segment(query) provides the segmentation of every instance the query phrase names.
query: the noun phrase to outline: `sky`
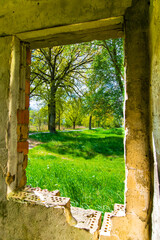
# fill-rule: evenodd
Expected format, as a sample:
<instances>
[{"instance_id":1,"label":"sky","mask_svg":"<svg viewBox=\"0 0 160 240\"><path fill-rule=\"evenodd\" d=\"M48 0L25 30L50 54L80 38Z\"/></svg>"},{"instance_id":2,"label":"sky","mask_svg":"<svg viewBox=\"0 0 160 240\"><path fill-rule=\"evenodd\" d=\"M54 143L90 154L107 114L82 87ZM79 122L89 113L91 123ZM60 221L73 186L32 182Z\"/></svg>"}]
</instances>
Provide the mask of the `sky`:
<instances>
[{"instance_id":1,"label":"sky","mask_svg":"<svg viewBox=\"0 0 160 240\"><path fill-rule=\"evenodd\" d=\"M41 100L37 101L33 99L30 99L30 109L33 110L38 110L42 107L44 106L44 102Z\"/></svg>"}]
</instances>

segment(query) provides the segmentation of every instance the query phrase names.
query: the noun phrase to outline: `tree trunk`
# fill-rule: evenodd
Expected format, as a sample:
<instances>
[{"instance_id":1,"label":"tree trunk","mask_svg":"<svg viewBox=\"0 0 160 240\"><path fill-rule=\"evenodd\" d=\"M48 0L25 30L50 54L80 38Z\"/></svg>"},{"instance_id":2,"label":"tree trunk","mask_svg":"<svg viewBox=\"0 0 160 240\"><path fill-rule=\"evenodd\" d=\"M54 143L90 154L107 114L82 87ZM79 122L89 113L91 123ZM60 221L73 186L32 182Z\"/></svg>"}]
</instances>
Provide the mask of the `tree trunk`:
<instances>
[{"instance_id":1,"label":"tree trunk","mask_svg":"<svg viewBox=\"0 0 160 240\"><path fill-rule=\"evenodd\" d=\"M73 129L75 129L75 120L73 123Z\"/></svg>"},{"instance_id":2,"label":"tree trunk","mask_svg":"<svg viewBox=\"0 0 160 240\"><path fill-rule=\"evenodd\" d=\"M115 71L116 75L116 79L118 83L122 94L124 93L124 89L123 84L121 77L121 73L120 69L118 65L117 56L117 52L115 42L114 43L113 55L114 61Z\"/></svg>"},{"instance_id":3,"label":"tree trunk","mask_svg":"<svg viewBox=\"0 0 160 240\"><path fill-rule=\"evenodd\" d=\"M51 93L50 106L49 125L49 131L52 133L56 133L56 92L54 91L54 87L51 87Z\"/></svg>"},{"instance_id":4,"label":"tree trunk","mask_svg":"<svg viewBox=\"0 0 160 240\"><path fill-rule=\"evenodd\" d=\"M48 104L48 129L50 132L50 104Z\"/></svg>"},{"instance_id":5,"label":"tree trunk","mask_svg":"<svg viewBox=\"0 0 160 240\"><path fill-rule=\"evenodd\" d=\"M123 83L121 79L121 77L124 81L124 76L122 75L121 70L119 67L117 59L117 53L115 41L113 41L114 46L113 51L112 53L109 48L109 47L106 42L107 41L103 41L104 43L104 45L107 50L114 65L115 69L116 77L117 75L116 79L118 83L122 94L123 94L124 90Z\"/></svg>"},{"instance_id":6,"label":"tree trunk","mask_svg":"<svg viewBox=\"0 0 160 240\"><path fill-rule=\"evenodd\" d=\"M93 129L92 128L92 115L90 115L89 120L89 130Z\"/></svg>"},{"instance_id":7,"label":"tree trunk","mask_svg":"<svg viewBox=\"0 0 160 240\"><path fill-rule=\"evenodd\" d=\"M38 124L39 130L40 132L41 130L41 122L40 120Z\"/></svg>"},{"instance_id":8,"label":"tree trunk","mask_svg":"<svg viewBox=\"0 0 160 240\"><path fill-rule=\"evenodd\" d=\"M59 131L61 127L60 123L61 117L60 109L59 112L59 123L58 125Z\"/></svg>"}]
</instances>

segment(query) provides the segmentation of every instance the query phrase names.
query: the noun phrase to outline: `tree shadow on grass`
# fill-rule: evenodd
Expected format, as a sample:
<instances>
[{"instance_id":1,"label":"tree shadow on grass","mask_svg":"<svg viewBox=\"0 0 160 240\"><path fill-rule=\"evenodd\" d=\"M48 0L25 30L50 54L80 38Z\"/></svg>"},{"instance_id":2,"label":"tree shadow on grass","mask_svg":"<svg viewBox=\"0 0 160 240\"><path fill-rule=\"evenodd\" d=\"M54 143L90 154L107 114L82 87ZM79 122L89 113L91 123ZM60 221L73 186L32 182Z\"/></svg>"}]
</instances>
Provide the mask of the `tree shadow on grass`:
<instances>
[{"instance_id":1,"label":"tree shadow on grass","mask_svg":"<svg viewBox=\"0 0 160 240\"><path fill-rule=\"evenodd\" d=\"M105 156L118 155L122 156L124 152L123 140L123 136L117 136L111 137L111 136L103 138L91 138L81 135L80 137L76 138L70 137L66 137L56 142L54 138L54 141L47 144L43 144L40 146L46 150L46 151L55 153L63 155L71 155L74 157L82 157L87 160L94 158L97 154L101 154ZM57 142L62 142L58 145Z\"/></svg>"},{"instance_id":2,"label":"tree shadow on grass","mask_svg":"<svg viewBox=\"0 0 160 240\"><path fill-rule=\"evenodd\" d=\"M34 134L29 137L32 139L37 140L45 143L46 141L46 143L52 141L69 141L74 139L72 138L75 138L81 134L79 132L79 134L75 132L73 133L72 131L71 133L69 132L63 133L65 132L57 132L59 133L54 134L56 133L44 133Z\"/></svg>"}]
</instances>

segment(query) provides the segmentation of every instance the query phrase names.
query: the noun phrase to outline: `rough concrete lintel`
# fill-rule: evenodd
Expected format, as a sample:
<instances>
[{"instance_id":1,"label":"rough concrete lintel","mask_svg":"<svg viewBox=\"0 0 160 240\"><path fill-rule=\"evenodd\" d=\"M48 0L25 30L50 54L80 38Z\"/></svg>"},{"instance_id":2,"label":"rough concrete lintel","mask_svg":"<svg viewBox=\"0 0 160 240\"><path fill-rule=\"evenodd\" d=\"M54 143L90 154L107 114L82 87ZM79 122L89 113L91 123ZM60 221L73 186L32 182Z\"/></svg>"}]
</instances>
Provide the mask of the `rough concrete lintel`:
<instances>
[{"instance_id":1,"label":"rough concrete lintel","mask_svg":"<svg viewBox=\"0 0 160 240\"><path fill-rule=\"evenodd\" d=\"M45 47L49 45L57 45L73 43L77 42L90 41L95 39L96 36L99 39L105 39L113 37L114 38L123 37L123 24L124 20L122 16L118 17L116 17L94 21L87 22L83 23L74 24L63 26L57 27L38 30L27 32L19 33L15 35L22 41L29 42L31 47L32 48ZM69 37L68 41L61 35Z\"/></svg>"}]
</instances>

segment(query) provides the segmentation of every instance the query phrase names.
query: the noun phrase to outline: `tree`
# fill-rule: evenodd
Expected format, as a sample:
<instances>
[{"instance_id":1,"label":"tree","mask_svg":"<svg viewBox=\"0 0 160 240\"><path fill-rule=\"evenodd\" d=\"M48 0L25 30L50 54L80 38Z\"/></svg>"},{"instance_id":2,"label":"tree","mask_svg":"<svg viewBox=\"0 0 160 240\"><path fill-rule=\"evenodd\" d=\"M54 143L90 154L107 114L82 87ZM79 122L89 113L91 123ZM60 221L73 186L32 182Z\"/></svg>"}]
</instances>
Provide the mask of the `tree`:
<instances>
[{"instance_id":1,"label":"tree","mask_svg":"<svg viewBox=\"0 0 160 240\"><path fill-rule=\"evenodd\" d=\"M98 128L100 125L101 119L103 119L107 116L111 114L112 111L111 102L109 99L109 93L104 91L106 90L100 85L98 86L96 83L94 86L92 79L88 82L89 84L89 90L85 96L84 104L83 109L84 107L84 112L87 112L89 116L89 130L93 129L92 128L92 121L93 117L96 117L98 124Z\"/></svg>"},{"instance_id":2,"label":"tree","mask_svg":"<svg viewBox=\"0 0 160 240\"><path fill-rule=\"evenodd\" d=\"M102 42L102 46L106 49L107 49L108 53L110 57L110 59L115 70L116 80L118 84L122 94L124 93L124 69L123 65L124 61L123 56L123 41L120 37L120 39L116 39L108 40L110 41L105 40Z\"/></svg>"},{"instance_id":3,"label":"tree","mask_svg":"<svg viewBox=\"0 0 160 240\"><path fill-rule=\"evenodd\" d=\"M85 111L87 111L90 116L89 129L91 129L91 121L93 115L100 119L104 119L109 116L113 115L114 119L117 119L116 123L120 118L119 125L121 124L123 113L123 103L124 83L124 79L123 74L124 70L123 63L123 43L122 39L113 39L115 40L96 41L94 42L95 46L95 50L100 53L96 55L92 64L92 69L88 73L88 77L87 84L88 92L86 95L86 106Z\"/></svg>"},{"instance_id":4,"label":"tree","mask_svg":"<svg viewBox=\"0 0 160 240\"><path fill-rule=\"evenodd\" d=\"M73 92L78 95L81 95L81 91L80 88L85 78L85 73L86 69L92 61L95 53L94 49L92 49L92 44L79 44L64 46L52 47L54 48L38 49L32 52L31 78L31 97L35 96L39 99L44 99L48 105L49 121L49 128L50 132L56 132L56 101L58 97L58 91L65 92L70 95Z\"/></svg>"},{"instance_id":5,"label":"tree","mask_svg":"<svg viewBox=\"0 0 160 240\"><path fill-rule=\"evenodd\" d=\"M56 123L58 123L59 129L61 124L63 111L64 111L65 102L69 102L68 98L74 96L84 98L84 114L89 114L89 130L92 126L92 118L97 119L98 126L105 126L105 119L109 118L114 120L117 126L121 124L123 115L123 103L124 81L123 73L124 69L123 64L123 42L120 38L115 40L95 41L91 43L79 44L43 49L39 49L33 52L32 56L31 79L31 97L35 95L37 99L44 99L48 106L48 127L51 132L56 132Z\"/></svg>"},{"instance_id":6,"label":"tree","mask_svg":"<svg viewBox=\"0 0 160 240\"><path fill-rule=\"evenodd\" d=\"M47 118L48 114L47 113L47 109L45 105L44 107L42 107L38 110L30 110L30 121L31 125L36 126L37 130L40 131L41 131L42 124L45 125L46 125L48 120Z\"/></svg>"},{"instance_id":7,"label":"tree","mask_svg":"<svg viewBox=\"0 0 160 240\"><path fill-rule=\"evenodd\" d=\"M66 99L67 97L64 93L62 88L61 91L57 91L56 98L56 121L58 125L58 129L60 130L61 129L62 115L63 115L66 104Z\"/></svg>"},{"instance_id":8,"label":"tree","mask_svg":"<svg viewBox=\"0 0 160 240\"><path fill-rule=\"evenodd\" d=\"M74 130L76 125L79 122L81 122L83 116L82 111L82 101L80 97L72 96L72 98L68 99L68 101L66 103L67 108L66 109L65 116L66 120L68 119L72 124Z\"/></svg>"}]
</instances>

